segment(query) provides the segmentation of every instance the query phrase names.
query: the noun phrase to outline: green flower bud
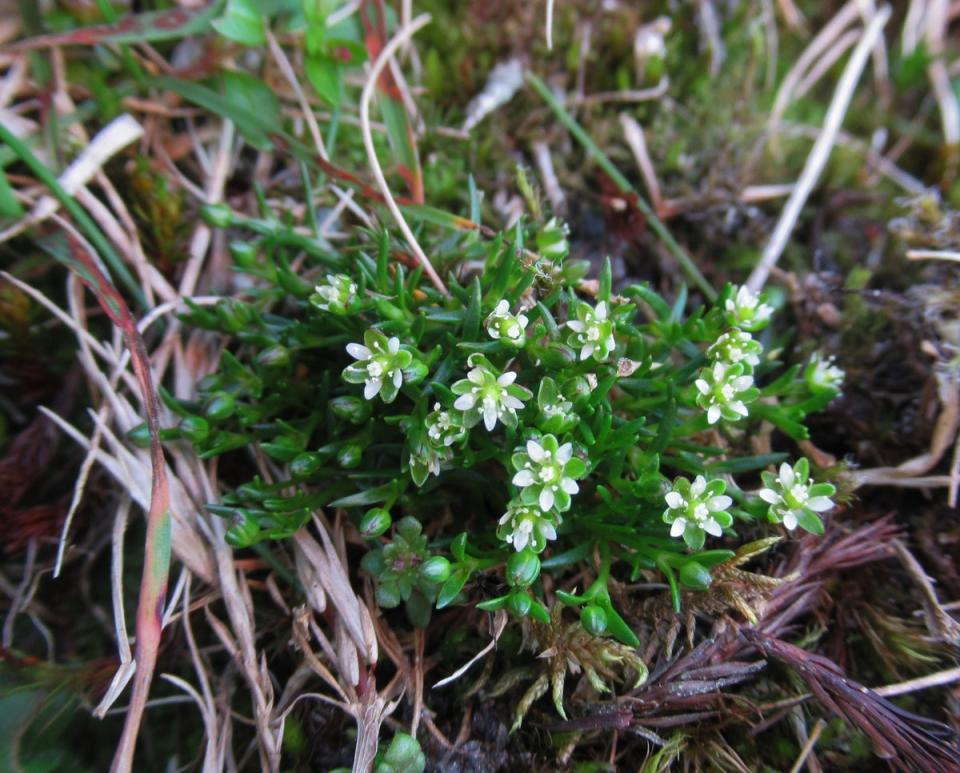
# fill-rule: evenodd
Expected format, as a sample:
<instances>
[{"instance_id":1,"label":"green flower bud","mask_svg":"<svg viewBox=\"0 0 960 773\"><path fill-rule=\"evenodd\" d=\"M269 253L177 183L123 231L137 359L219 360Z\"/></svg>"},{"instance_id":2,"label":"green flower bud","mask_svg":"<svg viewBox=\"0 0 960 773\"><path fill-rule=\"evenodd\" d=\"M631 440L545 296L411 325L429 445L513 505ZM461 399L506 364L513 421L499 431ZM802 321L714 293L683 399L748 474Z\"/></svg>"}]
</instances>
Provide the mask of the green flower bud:
<instances>
[{"instance_id":1,"label":"green flower bud","mask_svg":"<svg viewBox=\"0 0 960 773\"><path fill-rule=\"evenodd\" d=\"M215 228L225 228L232 224L233 218L233 213L230 207L222 203L220 204L208 204L201 207L200 215L204 222L208 225Z\"/></svg>"},{"instance_id":2,"label":"green flower bud","mask_svg":"<svg viewBox=\"0 0 960 773\"><path fill-rule=\"evenodd\" d=\"M607 613L601 606L590 604L582 608L580 617L583 628L589 633L594 636L600 636L606 631L608 623Z\"/></svg>"},{"instance_id":3,"label":"green flower bud","mask_svg":"<svg viewBox=\"0 0 960 773\"><path fill-rule=\"evenodd\" d=\"M127 438L135 445L140 448L146 449L150 447L151 442L149 429L147 423L142 423L131 429L127 434Z\"/></svg>"},{"instance_id":4,"label":"green flower bud","mask_svg":"<svg viewBox=\"0 0 960 773\"><path fill-rule=\"evenodd\" d=\"M451 564L447 558L438 555L430 558L421 565L419 571L421 577L428 582L439 584L445 582L451 574Z\"/></svg>"},{"instance_id":5,"label":"green flower bud","mask_svg":"<svg viewBox=\"0 0 960 773\"><path fill-rule=\"evenodd\" d=\"M248 326L253 320L253 311L247 304L241 301L232 298L221 302L214 308L216 315L227 332L235 333L239 332Z\"/></svg>"},{"instance_id":6,"label":"green flower bud","mask_svg":"<svg viewBox=\"0 0 960 773\"><path fill-rule=\"evenodd\" d=\"M210 430L209 422L203 418L195 416L188 416L182 420L179 427L181 434L192 442L197 443L201 443L209 436Z\"/></svg>"},{"instance_id":7,"label":"green flower bud","mask_svg":"<svg viewBox=\"0 0 960 773\"><path fill-rule=\"evenodd\" d=\"M255 264L257 253L257 245L249 242L237 240L230 243L228 248L231 256L237 265L244 267L249 267Z\"/></svg>"},{"instance_id":8,"label":"green flower bud","mask_svg":"<svg viewBox=\"0 0 960 773\"><path fill-rule=\"evenodd\" d=\"M384 761L377 766L377 773L395 773L401 771L408 771L412 773L422 772L426 764L425 757L417 740L406 733L398 732L392 740L384 755Z\"/></svg>"},{"instance_id":9,"label":"green flower bud","mask_svg":"<svg viewBox=\"0 0 960 773\"><path fill-rule=\"evenodd\" d=\"M221 392L213 396L213 397L207 404L205 411L206 419L216 422L225 420L235 413L236 403L234 397L230 394L225 392Z\"/></svg>"},{"instance_id":10,"label":"green flower bud","mask_svg":"<svg viewBox=\"0 0 960 773\"><path fill-rule=\"evenodd\" d=\"M361 463L363 451L363 446L357 443L348 443L342 447L337 453L337 461L340 466L346 469L352 469L357 467Z\"/></svg>"},{"instance_id":11,"label":"green flower bud","mask_svg":"<svg viewBox=\"0 0 960 773\"><path fill-rule=\"evenodd\" d=\"M330 400L329 404L335 416L340 419L358 425L365 423L369 418L372 412L372 408L370 402L356 396L341 396Z\"/></svg>"},{"instance_id":12,"label":"green flower bud","mask_svg":"<svg viewBox=\"0 0 960 773\"><path fill-rule=\"evenodd\" d=\"M361 520L359 525L361 536L365 539L376 539L383 535L390 527L392 523L392 518L388 510L381 508L372 508L365 513Z\"/></svg>"},{"instance_id":13,"label":"green flower bud","mask_svg":"<svg viewBox=\"0 0 960 773\"><path fill-rule=\"evenodd\" d=\"M680 582L686 587L695 590L706 590L712 584L712 577L708 569L696 561L689 561L680 568L679 574Z\"/></svg>"},{"instance_id":14,"label":"green flower bud","mask_svg":"<svg viewBox=\"0 0 960 773\"><path fill-rule=\"evenodd\" d=\"M260 528L257 522L253 519L246 515L241 513L230 527L226 530L225 539L229 545L239 548L248 547L260 541Z\"/></svg>"},{"instance_id":15,"label":"green flower bud","mask_svg":"<svg viewBox=\"0 0 960 773\"><path fill-rule=\"evenodd\" d=\"M529 613L533 603L531 597L526 593L517 591L513 593L508 597L507 606L517 617L526 617Z\"/></svg>"},{"instance_id":16,"label":"green flower bud","mask_svg":"<svg viewBox=\"0 0 960 773\"><path fill-rule=\"evenodd\" d=\"M289 350L284 346L277 344L262 351L257 357L257 363L262 366L267 367L280 367L285 366L289 363L290 357Z\"/></svg>"},{"instance_id":17,"label":"green flower bud","mask_svg":"<svg viewBox=\"0 0 960 773\"><path fill-rule=\"evenodd\" d=\"M591 394L593 390L588 379L582 376L577 376L567 381L562 388L562 393L574 402L578 402L580 398Z\"/></svg>"},{"instance_id":18,"label":"green flower bud","mask_svg":"<svg viewBox=\"0 0 960 773\"><path fill-rule=\"evenodd\" d=\"M508 560L506 566L506 582L512 587L526 587L532 584L539 576L540 568L540 559L531 549L526 549L511 556Z\"/></svg>"},{"instance_id":19,"label":"green flower bud","mask_svg":"<svg viewBox=\"0 0 960 773\"><path fill-rule=\"evenodd\" d=\"M289 469L292 475L297 478L304 478L308 477L314 473L322 466L324 459L324 455L314 452L303 452L294 458L289 464Z\"/></svg>"}]
</instances>

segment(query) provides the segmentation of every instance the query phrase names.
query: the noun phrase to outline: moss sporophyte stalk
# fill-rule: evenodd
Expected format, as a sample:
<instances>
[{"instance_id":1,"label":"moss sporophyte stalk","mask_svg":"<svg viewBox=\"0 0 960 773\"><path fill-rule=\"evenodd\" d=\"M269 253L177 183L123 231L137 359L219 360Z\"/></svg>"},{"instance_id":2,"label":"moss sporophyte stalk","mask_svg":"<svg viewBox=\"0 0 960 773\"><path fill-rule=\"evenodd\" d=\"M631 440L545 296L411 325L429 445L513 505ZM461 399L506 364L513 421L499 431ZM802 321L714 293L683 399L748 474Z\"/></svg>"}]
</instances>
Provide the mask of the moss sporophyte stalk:
<instances>
[{"instance_id":1,"label":"moss sporophyte stalk","mask_svg":"<svg viewBox=\"0 0 960 773\"><path fill-rule=\"evenodd\" d=\"M765 423L800 441L806 437L803 419L838 395L843 372L830 360L816 355L803 369L772 356L784 346L768 327L775 311L767 299L729 285L709 307L668 301L643 283L614 289L608 262L596 282L583 282L585 266L568 258L563 224L553 220L544 226L528 223L488 244L475 237L448 242L437 258L450 298L396 261L393 238L360 232L338 254L318 259L309 284L289 272L289 248L264 235L239 266L259 288L249 300L191 309L185 320L230 337L220 371L201 382L197 404L164 398L179 421L164 436L189 438L205 458L256 445L283 475L269 482L254 476L210 508L231 521L227 537L237 546L290 537L320 508L341 509L369 548L361 565L375 579L378 604L403 607L414 624L424 626L436 609L471 603L549 625L564 605L576 608L583 636L613 637L627 647L637 644L630 615L615 608L611 586L619 582L664 578L678 608L682 591L710 593L711 571L760 530L822 531L821 516L832 507L833 486L813 480L809 462L782 452L756 453L748 441ZM574 577L589 577L583 594L572 588ZM543 245L534 259L522 244ZM544 593L545 572L556 592Z\"/></svg>"}]
</instances>

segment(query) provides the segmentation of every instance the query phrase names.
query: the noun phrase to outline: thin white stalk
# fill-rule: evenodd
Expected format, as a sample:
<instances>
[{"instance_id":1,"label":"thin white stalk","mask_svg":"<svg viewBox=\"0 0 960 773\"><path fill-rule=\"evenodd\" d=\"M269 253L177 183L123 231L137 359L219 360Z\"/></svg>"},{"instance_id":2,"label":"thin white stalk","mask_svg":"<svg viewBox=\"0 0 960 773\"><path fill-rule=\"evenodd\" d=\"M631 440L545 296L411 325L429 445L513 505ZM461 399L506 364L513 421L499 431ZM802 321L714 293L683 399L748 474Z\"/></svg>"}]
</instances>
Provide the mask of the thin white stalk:
<instances>
[{"instance_id":1,"label":"thin white stalk","mask_svg":"<svg viewBox=\"0 0 960 773\"><path fill-rule=\"evenodd\" d=\"M817 34L790 69L780 85L768 122L768 131L772 132L776 128L787 108L793 99L795 88L812 65L817 61L840 34L857 19L858 10L854 1L850 0L837 13Z\"/></svg>"},{"instance_id":2,"label":"thin white stalk","mask_svg":"<svg viewBox=\"0 0 960 773\"><path fill-rule=\"evenodd\" d=\"M361 132L371 170L388 209L393 217L413 253L434 285L445 297L449 297L449 292L410 229L391 192L376 154L370 122L370 105L376 85L381 73L390 59L401 45L420 29L432 20L430 14L422 14L412 21L410 25L400 30L384 47L371 68L362 92L360 104Z\"/></svg>"},{"instance_id":3,"label":"thin white stalk","mask_svg":"<svg viewBox=\"0 0 960 773\"><path fill-rule=\"evenodd\" d=\"M546 5L545 34L548 51L553 51L553 32L554 10L554 0L547 0Z\"/></svg>"},{"instance_id":4,"label":"thin white stalk","mask_svg":"<svg viewBox=\"0 0 960 773\"><path fill-rule=\"evenodd\" d=\"M960 262L960 252L943 250L930 250L918 249L916 250L908 250L906 254L907 259L912 260L917 260L934 259Z\"/></svg>"},{"instance_id":5,"label":"thin white stalk","mask_svg":"<svg viewBox=\"0 0 960 773\"><path fill-rule=\"evenodd\" d=\"M890 17L892 11L888 5L877 12L851 56L841 76L830 104L822 130L809 155L802 173L782 212L779 220L758 264L747 281L748 288L755 293L764 286L771 270L780 258L804 205L828 160L858 81L876 41Z\"/></svg>"},{"instance_id":6,"label":"thin white stalk","mask_svg":"<svg viewBox=\"0 0 960 773\"><path fill-rule=\"evenodd\" d=\"M624 137L634 156L644 181L654 210L659 212L662 205L662 196L656 172L648 151L642 127L634 118L627 113L621 113L619 119L624 133Z\"/></svg>"}]
</instances>

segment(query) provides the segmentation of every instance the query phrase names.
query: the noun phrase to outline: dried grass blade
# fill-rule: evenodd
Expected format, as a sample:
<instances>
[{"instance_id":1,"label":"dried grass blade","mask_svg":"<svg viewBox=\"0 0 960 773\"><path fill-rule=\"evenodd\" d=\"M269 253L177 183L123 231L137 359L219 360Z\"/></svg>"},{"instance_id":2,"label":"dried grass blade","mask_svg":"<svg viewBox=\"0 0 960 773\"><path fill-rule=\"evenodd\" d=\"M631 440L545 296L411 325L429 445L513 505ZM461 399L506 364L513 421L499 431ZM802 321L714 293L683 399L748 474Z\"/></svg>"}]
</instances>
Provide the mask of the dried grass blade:
<instances>
[{"instance_id":1,"label":"dried grass blade","mask_svg":"<svg viewBox=\"0 0 960 773\"><path fill-rule=\"evenodd\" d=\"M162 615L170 566L171 538L170 496L164 455L159 436L159 403L152 376L145 344L137 328L136 321L123 298L99 269L96 260L75 237L67 236L71 259L64 261L87 284L114 325L121 330L131 355L131 363L139 384L151 440L150 452L152 469L151 500L148 514L144 562L136 619L136 637L135 660L137 665L132 696L123 731L111 768L114 773L131 771L136 742L155 668L161 633Z\"/></svg>"},{"instance_id":2,"label":"dried grass blade","mask_svg":"<svg viewBox=\"0 0 960 773\"><path fill-rule=\"evenodd\" d=\"M423 179L415 135L403 101L401 90L390 68L384 68L377 81L378 102L387 130L388 139L395 155L397 170L406 183L414 202L422 204L424 200ZM360 15L363 24L366 47L371 63L376 60L386 45L388 38L386 27L386 13L383 0L366 0L361 4Z\"/></svg>"}]
</instances>

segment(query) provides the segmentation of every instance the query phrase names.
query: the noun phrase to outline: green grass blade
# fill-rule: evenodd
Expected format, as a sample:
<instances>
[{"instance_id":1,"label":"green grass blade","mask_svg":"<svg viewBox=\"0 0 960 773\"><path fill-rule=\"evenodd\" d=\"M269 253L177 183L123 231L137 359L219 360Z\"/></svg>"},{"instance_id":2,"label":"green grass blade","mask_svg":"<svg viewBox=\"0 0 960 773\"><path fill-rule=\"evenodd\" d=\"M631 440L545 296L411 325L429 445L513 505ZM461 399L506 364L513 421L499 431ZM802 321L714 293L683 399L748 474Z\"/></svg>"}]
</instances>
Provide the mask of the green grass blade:
<instances>
[{"instance_id":1,"label":"green grass blade","mask_svg":"<svg viewBox=\"0 0 960 773\"><path fill-rule=\"evenodd\" d=\"M560 121L617 186L622 192L631 196L638 210L644 215L652 230L656 233L687 275L691 282L697 286L708 300L713 301L717 299L717 293L699 270L689 255L685 252L647 202L634 188L543 82L535 74L527 72L527 80L544 100Z\"/></svg>"},{"instance_id":2,"label":"green grass blade","mask_svg":"<svg viewBox=\"0 0 960 773\"><path fill-rule=\"evenodd\" d=\"M139 285L127 268L118 254L89 215L62 186L52 171L35 156L28 146L11 132L4 124L0 121L0 140L9 146L20 160L27 165L39 180L48 187L108 265L110 270L131 294L141 307L146 308L146 300Z\"/></svg>"}]
</instances>

